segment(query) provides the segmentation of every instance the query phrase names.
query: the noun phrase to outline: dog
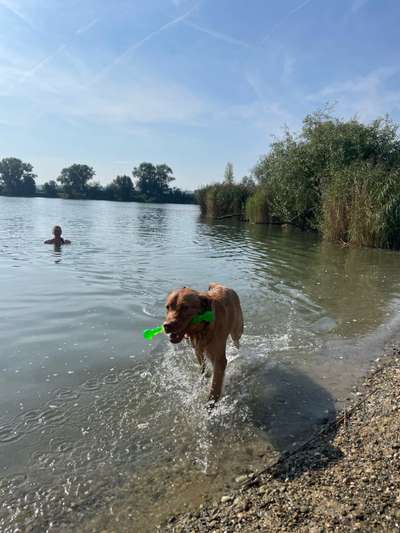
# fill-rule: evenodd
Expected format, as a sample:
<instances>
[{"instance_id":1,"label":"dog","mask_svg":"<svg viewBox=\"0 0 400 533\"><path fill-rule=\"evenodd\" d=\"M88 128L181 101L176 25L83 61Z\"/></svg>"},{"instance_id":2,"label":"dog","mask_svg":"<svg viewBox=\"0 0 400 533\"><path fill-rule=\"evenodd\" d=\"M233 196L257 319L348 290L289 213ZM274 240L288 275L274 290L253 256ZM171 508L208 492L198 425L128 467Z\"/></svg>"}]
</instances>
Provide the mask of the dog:
<instances>
[{"instance_id":1,"label":"dog","mask_svg":"<svg viewBox=\"0 0 400 533\"><path fill-rule=\"evenodd\" d=\"M206 363L205 356L211 361L213 368L213 374L209 394L209 402L214 403L220 399L226 365L226 345L229 334L237 348L243 332L243 316L240 301L236 292L217 283L211 283L207 292L200 292L186 287L170 292L167 297L166 304L166 317L163 325L165 333L169 335L170 342L174 344L180 343L184 337L189 338L196 354L202 373L205 372ZM196 324L191 324L193 317L210 309L214 315L213 322L203 322Z\"/></svg>"}]
</instances>

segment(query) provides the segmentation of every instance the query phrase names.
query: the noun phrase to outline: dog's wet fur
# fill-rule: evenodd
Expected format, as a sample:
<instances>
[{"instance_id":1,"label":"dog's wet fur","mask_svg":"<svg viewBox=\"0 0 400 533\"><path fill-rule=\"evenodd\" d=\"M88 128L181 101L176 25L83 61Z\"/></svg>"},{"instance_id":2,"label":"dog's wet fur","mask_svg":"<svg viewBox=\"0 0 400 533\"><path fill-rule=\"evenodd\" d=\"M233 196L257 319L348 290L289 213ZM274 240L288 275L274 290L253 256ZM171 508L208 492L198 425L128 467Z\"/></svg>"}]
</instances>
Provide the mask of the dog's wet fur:
<instances>
[{"instance_id":1,"label":"dog's wet fur","mask_svg":"<svg viewBox=\"0 0 400 533\"><path fill-rule=\"evenodd\" d=\"M166 317L164 323L164 330L169 336L170 341L175 344L181 342L185 336L189 338L194 349L201 368L201 373L205 372L206 361L205 356L209 359L213 367L213 374L209 394L209 402L215 402L220 399L226 365L226 345L229 334L237 348L243 332L243 317L239 298L236 292L217 283L211 283L207 292L200 292L186 287L172 291L168 295L166 303ZM198 324L191 323L194 316L210 309L214 314L213 322L202 322Z\"/></svg>"}]
</instances>

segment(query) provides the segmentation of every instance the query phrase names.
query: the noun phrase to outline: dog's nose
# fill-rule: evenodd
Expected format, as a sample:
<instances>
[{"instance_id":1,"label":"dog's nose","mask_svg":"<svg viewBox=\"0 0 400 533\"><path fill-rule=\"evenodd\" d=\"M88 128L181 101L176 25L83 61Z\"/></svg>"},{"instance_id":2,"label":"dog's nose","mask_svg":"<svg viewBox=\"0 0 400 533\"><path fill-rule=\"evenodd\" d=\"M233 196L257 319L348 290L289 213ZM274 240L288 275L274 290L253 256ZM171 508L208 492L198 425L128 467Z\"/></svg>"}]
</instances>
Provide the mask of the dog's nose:
<instances>
[{"instance_id":1,"label":"dog's nose","mask_svg":"<svg viewBox=\"0 0 400 533\"><path fill-rule=\"evenodd\" d=\"M163 326L165 333L171 333L173 329L174 323L172 322L164 322Z\"/></svg>"}]
</instances>

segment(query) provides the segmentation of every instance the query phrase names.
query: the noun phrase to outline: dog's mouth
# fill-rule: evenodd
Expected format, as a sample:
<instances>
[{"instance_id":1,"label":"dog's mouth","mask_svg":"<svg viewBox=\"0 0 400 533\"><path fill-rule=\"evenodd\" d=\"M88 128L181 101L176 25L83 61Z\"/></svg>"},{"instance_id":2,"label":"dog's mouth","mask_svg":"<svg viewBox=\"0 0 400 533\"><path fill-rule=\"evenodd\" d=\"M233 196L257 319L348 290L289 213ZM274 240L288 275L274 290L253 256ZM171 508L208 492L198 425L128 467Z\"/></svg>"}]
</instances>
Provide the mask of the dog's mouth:
<instances>
[{"instance_id":1,"label":"dog's mouth","mask_svg":"<svg viewBox=\"0 0 400 533\"><path fill-rule=\"evenodd\" d=\"M169 339L171 343L176 344L181 342L185 334L184 330L183 332L173 332L169 334Z\"/></svg>"}]
</instances>

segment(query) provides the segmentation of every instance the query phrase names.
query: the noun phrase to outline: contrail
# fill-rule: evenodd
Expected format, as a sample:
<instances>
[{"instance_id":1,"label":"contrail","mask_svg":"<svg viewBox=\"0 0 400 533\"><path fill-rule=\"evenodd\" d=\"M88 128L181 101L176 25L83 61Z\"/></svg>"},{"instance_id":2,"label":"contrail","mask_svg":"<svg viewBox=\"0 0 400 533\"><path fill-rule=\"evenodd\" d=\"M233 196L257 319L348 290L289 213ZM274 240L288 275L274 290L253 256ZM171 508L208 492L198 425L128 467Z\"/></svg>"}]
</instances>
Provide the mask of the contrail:
<instances>
[{"instance_id":1,"label":"contrail","mask_svg":"<svg viewBox=\"0 0 400 533\"><path fill-rule=\"evenodd\" d=\"M18 7L12 0L0 0L0 6L2 6L9 11L16 17L21 20L30 27L34 29L36 29L31 21Z\"/></svg>"},{"instance_id":2,"label":"contrail","mask_svg":"<svg viewBox=\"0 0 400 533\"><path fill-rule=\"evenodd\" d=\"M221 40L230 44L241 46L248 48L252 48L253 46L246 42L232 37L225 34L214 31L200 26L194 23L190 22L185 22L185 26L186 25L215 38Z\"/></svg>"},{"instance_id":3,"label":"contrail","mask_svg":"<svg viewBox=\"0 0 400 533\"><path fill-rule=\"evenodd\" d=\"M263 43L268 40L271 36L276 30L278 28L292 16L303 8L311 2L314 0L304 0L303 2L293 9L286 15L274 25L270 31L261 41L261 43Z\"/></svg>"},{"instance_id":4,"label":"contrail","mask_svg":"<svg viewBox=\"0 0 400 533\"><path fill-rule=\"evenodd\" d=\"M75 35L80 35L84 33L85 33L99 22L99 17L96 17L87 24L77 29L75 33L77 34Z\"/></svg>"},{"instance_id":5,"label":"contrail","mask_svg":"<svg viewBox=\"0 0 400 533\"><path fill-rule=\"evenodd\" d=\"M190 16L197 8L199 4L197 4L188 11L182 15L163 25L156 30L150 33L139 41L131 45L123 52L118 56L106 67L97 75L93 78L92 85L100 80L106 75L119 63L127 56L132 52L142 47L145 43L161 33L170 27L184 20Z\"/></svg>"},{"instance_id":6,"label":"contrail","mask_svg":"<svg viewBox=\"0 0 400 533\"><path fill-rule=\"evenodd\" d=\"M51 54L46 57L39 62L30 69L23 73L23 74L19 83L22 83L32 76L46 64L50 61L57 55L65 49L67 45L66 44L62 44Z\"/></svg>"}]
</instances>

